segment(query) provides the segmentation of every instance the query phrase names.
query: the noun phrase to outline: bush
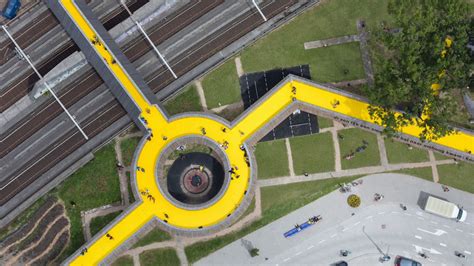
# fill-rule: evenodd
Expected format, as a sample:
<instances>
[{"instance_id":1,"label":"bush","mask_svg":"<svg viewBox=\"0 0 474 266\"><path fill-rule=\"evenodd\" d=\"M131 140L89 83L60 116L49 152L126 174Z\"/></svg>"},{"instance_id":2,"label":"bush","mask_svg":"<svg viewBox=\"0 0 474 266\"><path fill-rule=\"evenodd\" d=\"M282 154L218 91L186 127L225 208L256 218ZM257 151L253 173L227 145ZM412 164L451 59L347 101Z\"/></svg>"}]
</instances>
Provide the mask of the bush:
<instances>
[{"instance_id":1,"label":"bush","mask_svg":"<svg viewBox=\"0 0 474 266\"><path fill-rule=\"evenodd\" d=\"M356 208L360 206L361 202L361 201L360 197L354 194L351 194L347 199L347 201L348 205L354 208Z\"/></svg>"}]
</instances>

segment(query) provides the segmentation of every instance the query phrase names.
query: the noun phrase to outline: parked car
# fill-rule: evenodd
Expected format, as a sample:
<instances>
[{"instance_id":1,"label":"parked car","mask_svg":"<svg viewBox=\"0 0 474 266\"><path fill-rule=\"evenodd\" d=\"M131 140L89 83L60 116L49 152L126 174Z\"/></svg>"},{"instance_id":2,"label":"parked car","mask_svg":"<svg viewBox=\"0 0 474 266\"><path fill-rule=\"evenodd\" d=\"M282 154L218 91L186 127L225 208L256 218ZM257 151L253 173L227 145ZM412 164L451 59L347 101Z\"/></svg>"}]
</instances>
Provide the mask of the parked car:
<instances>
[{"instance_id":1,"label":"parked car","mask_svg":"<svg viewBox=\"0 0 474 266\"><path fill-rule=\"evenodd\" d=\"M455 204L432 196L428 196L424 209L424 210L430 213L438 215L446 218L455 219L461 222L465 221L467 217L467 212L461 208L460 208Z\"/></svg>"},{"instance_id":2,"label":"parked car","mask_svg":"<svg viewBox=\"0 0 474 266\"><path fill-rule=\"evenodd\" d=\"M400 256L397 256L395 260L395 266L422 266L422 264L414 260Z\"/></svg>"},{"instance_id":3,"label":"parked car","mask_svg":"<svg viewBox=\"0 0 474 266\"><path fill-rule=\"evenodd\" d=\"M3 11L3 16L8 19L12 19L15 17L16 17L18 11L21 6L21 4L20 0L9 0L6 5Z\"/></svg>"}]
</instances>

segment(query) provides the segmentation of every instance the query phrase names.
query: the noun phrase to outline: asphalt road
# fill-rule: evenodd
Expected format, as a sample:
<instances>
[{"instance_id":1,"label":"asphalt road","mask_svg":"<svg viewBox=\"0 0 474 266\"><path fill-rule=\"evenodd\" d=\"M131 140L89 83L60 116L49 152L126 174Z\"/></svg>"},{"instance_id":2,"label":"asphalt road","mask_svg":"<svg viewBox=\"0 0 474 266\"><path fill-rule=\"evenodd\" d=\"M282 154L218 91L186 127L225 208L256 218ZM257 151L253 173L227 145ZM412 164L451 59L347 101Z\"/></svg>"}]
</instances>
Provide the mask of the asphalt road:
<instances>
[{"instance_id":1,"label":"asphalt road","mask_svg":"<svg viewBox=\"0 0 474 266\"><path fill-rule=\"evenodd\" d=\"M240 240L236 241L199 261L196 265L214 265L228 262L232 258L231 264L256 264L329 265L344 259L351 265L378 265L381 255L387 253L392 259L386 265L393 265L395 257L399 255L414 259L425 265L473 265L474 239L474 195L454 189L449 192L443 192L440 185L417 178L398 174L376 174L364 178L363 184L354 188L352 192L362 197L362 205L356 209L349 207L346 202L347 194L335 191L311 203L244 237L260 250L260 256L251 258ZM420 192L430 193L447 199L464 207L468 214L467 222L462 223L427 213L417 205ZM314 215L321 215L324 220L289 238L284 238L283 233L291 228L297 223L302 223ZM380 202L373 202L373 193L381 193L386 197ZM353 252L345 259L338 253L342 248ZM467 257L463 259L454 256L454 251L461 251ZM428 259L423 259L417 254L421 251L428 255ZM407 211L401 210L400 203L407 205Z\"/></svg>"}]
</instances>

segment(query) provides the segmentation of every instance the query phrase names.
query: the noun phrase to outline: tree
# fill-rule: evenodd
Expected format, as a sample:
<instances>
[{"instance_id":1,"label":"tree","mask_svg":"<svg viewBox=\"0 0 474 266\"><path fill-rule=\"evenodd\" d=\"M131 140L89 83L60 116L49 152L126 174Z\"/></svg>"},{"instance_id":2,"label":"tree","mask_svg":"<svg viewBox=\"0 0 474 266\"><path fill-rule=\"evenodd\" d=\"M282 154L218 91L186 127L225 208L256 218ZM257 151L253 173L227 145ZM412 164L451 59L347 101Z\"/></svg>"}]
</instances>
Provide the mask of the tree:
<instances>
[{"instance_id":1,"label":"tree","mask_svg":"<svg viewBox=\"0 0 474 266\"><path fill-rule=\"evenodd\" d=\"M385 128L385 132L390 135L396 132L403 126L415 124L423 129L419 137L423 140L432 140L453 133L454 129L447 123L451 117L456 115L457 107L449 92L454 89L465 89L468 84L471 59L467 50L468 32L470 28L469 7L464 0L390 0L388 6L389 14L393 15L395 26L401 30L396 31L392 30L385 25L380 29L376 30L374 35L379 48L376 52L376 58L380 63L376 73L374 88L364 88L372 106L368 110L374 119ZM398 116L394 109L402 110L402 114Z\"/></svg>"}]
</instances>

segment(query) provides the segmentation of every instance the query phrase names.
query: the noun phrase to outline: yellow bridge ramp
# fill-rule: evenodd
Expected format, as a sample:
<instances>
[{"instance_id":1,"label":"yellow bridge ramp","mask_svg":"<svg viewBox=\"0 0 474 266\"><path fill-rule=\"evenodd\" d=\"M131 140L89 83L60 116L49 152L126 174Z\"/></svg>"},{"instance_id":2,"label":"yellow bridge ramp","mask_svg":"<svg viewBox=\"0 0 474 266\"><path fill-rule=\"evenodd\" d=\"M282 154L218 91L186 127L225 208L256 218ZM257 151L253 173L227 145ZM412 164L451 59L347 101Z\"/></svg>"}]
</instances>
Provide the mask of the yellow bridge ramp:
<instances>
[{"instance_id":1,"label":"yellow bridge ramp","mask_svg":"<svg viewBox=\"0 0 474 266\"><path fill-rule=\"evenodd\" d=\"M261 99L251 111L237 121L233 128L209 117L193 115L173 120L169 120L157 106L151 105L116 59L104 45L94 29L83 16L73 0L60 0L61 4L80 30L90 41L96 52L101 56L128 94L140 109L142 120L153 136L150 140L143 139L136 163L139 170L135 170L136 183L141 196L140 202L125 214L116 219L113 226L107 231L99 232L100 236L85 246L88 250L70 260L71 265L94 265L102 261L145 224L155 217L173 227L184 229L206 228L219 223L233 213L242 201L247 191L251 174L244 152L241 147L247 139L294 101L299 101L374 124L367 111L368 103L344 96L310 84L295 80L287 82L280 89L269 92L269 96ZM221 144L228 146L224 151L232 166L238 169L225 192L219 200L207 208L195 210L183 209L170 202L160 190L155 179L156 163L163 149L174 140L189 135L203 136ZM462 132L442 138L433 142L464 152L474 150L474 137ZM402 129L403 133L417 137L422 130L415 126L409 126ZM154 201L150 200L149 196L153 197Z\"/></svg>"}]
</instances>

